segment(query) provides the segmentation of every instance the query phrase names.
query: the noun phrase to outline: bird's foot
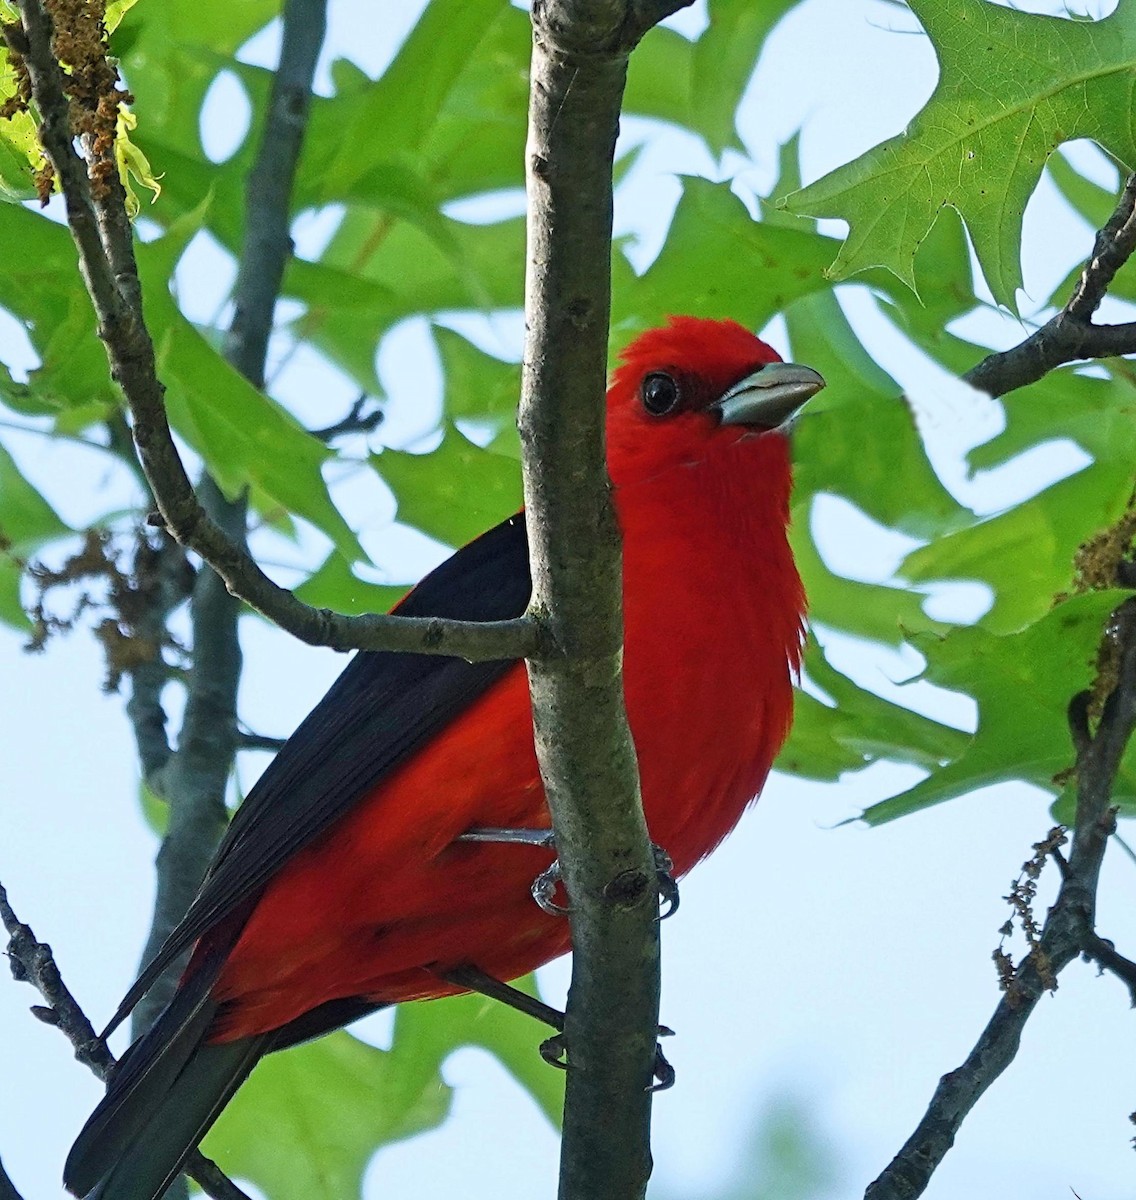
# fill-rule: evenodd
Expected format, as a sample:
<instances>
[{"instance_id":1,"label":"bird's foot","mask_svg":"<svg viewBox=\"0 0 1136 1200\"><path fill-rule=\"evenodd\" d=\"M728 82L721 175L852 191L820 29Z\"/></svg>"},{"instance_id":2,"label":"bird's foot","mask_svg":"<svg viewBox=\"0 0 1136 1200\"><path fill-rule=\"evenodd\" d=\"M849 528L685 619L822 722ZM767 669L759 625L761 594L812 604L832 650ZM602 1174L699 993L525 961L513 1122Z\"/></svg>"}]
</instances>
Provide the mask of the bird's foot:
<instances>
[{"instance_id":1,"label":"bird's foot","mask_svg":"<svg viewBox=\"0 0 1136 1200\"><path fill-rule=\"evenodd\" d=\"M550 829L506 828L487 828L471 829L457 839L461 842L485 842L529 846L546 849L555 847L554 832ZM559 859L554 859L550 866L536 876L531 886L533 899L542 910L551 916L567 916L571 907L555 901L556 887L563 882ZM679 909L679 889L673 873L674 865L670 856L662 847L652 844L660 902L666 907L659 914L660 920L670 917Z\"/></svg>"},{"instance_id":2,"label":"bird's foot","mask_svg":"<svg viewBox=\"0 0 1136 1200\"><path fill-rule=\"evenodd\" d=\"M471 964L437 971L439 977L464 988L499 1001L552 1027L557 1032L540 1044L539 1053L546 1062L562 1070L571 1070L564 1030L564 1014L535 997L503 982ZM652 1091L668 1090L675 1083L675 1071L665 1056L660 1045L656 1043L653 1067L653 1082L648 1089ZM659 1025L657 1031L658 1038L673 1036L675 1031L664 1025Z\"/></svg>"},{"instance_id":3,"label":"bird's foot","mask_svg":"<svg viewBox=\"0 0 1136 1200\"><path fill-rule=\"evenodd\" d=\"M653 1092L667 1090L674 1086L676 1078L675 1069L664 1054L661 1044L656 1042L653 1064L653 1081L646 1089ZM569 1070L571 1065L568 1059L567 1045L563 1032L553 1035L540 1044L539 1051L541 1056L548 1064L565 1071ZM670 1035L674 1032L664 1026L659 1026L659 1037Z\"/></svg>"},{"instance_id":4,"label":"bird's foot","mask_svg":"<svg viewBox=\"0 0 1136 1200\"><path fill-rule=\"evenodd\" d=\"M679 888L674 875L674 863L667 851L652 842L652 850L654 859L660 902L667 907L660 909L658 920L664 920L672 916L677 912L680 902Z\"/></svg>"}]
</instances>

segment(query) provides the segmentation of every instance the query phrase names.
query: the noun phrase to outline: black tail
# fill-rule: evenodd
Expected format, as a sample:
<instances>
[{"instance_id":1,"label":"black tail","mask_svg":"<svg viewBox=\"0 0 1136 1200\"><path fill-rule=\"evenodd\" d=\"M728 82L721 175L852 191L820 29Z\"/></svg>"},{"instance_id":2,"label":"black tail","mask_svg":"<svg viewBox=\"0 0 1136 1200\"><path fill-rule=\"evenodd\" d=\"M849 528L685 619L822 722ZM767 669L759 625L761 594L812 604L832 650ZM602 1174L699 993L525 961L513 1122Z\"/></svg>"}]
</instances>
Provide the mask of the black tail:
<instances>
[{"instance_id":1,"label":"black tail","mask_svg":"<svg viewBox=\"0 0 1136 1200\"><path fill-rule=\"evenodd\" d=\"M212 1046L204 1040L218 1007L208 994L214 972L206 970L186 981L151 1029L128 1050L110 1076L107 1094L84 1126L67 1159L63 1179L70 1192L90 1200L156 1200L175 1177L186 1159L273 1040L269 1034Z\"/></svg>"}]
</instances>

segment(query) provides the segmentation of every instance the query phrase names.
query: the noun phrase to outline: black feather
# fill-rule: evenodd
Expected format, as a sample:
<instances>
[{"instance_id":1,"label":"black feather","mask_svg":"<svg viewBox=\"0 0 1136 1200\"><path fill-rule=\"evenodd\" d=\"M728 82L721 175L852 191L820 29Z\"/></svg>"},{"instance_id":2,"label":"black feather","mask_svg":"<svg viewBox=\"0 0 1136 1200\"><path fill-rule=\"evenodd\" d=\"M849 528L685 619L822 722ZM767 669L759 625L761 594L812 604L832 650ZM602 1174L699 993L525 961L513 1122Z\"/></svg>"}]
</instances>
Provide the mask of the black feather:
<instances>
[{"instance_id":1,"label":"black feather","mask_svg":"<svg viewBox=\"0 0 1136 1200\"><path fill-rule=\"evenodd\" d=\"M126 995L103 1035L117 1027L171 961L245 902L254 899L281 865L336 821L388 774L462 711L511 668L512 661L470 663L458 658L382 652L360 652L354 657L324 697L289 739L235 814L202 887L186 915ZM398 607L399 614L483 621L517 618L525 612L531 593L526 529L522 515L498 525L450 557L420 582Z\"/></svg>"}]
</instances>

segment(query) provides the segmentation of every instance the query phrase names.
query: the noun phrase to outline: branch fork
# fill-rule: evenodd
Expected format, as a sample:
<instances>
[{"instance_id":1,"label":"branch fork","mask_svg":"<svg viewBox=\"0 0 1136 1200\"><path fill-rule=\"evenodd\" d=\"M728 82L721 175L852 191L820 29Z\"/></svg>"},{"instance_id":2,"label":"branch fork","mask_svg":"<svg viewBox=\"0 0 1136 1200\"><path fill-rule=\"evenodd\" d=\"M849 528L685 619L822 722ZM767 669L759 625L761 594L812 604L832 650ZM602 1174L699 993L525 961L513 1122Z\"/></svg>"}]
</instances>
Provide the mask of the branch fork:
<instances>
[{"instance_id":1,"label":"branch fork","mask_svg":"<svg viewBox=\"0 0 1136 1200\"><path fill-rule=\"evenodd\" d=\"M1136 353L1136 322L1099 325L1092 320L1117 272L1136 250L1136 175L1130 175L1126 181L1114 213L1096 236L1094 247L1072 296L1061 310L1023 342L1007 351L990 355L962 377L976 388L996 397L1039 380L1056 367L1073 361L1114 357Z\"/></svg>"}]
</instances>

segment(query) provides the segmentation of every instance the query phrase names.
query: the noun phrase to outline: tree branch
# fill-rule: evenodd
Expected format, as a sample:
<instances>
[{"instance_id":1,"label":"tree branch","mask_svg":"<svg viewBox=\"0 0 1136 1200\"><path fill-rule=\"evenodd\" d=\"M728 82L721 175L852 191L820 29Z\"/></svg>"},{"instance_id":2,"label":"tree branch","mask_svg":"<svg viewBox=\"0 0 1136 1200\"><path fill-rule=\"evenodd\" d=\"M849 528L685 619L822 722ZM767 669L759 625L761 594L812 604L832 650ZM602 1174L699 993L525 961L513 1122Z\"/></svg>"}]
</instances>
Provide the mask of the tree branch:
<instances>
[{"instance_id":1,"label":"tree branch","mask_svg":"<svg viewBox=\"0 0 1136 1200\"><path fill-rule=\"evenodd\" d=\"M293 250L290 213L294 180L308 122L314 72L325 34L327 0L285 0L283 11L283 34L280 57L273 78L261 144L247 182L244 238L234 290L234 318L222 348L226 359L258 389L263 389L268 344L285 268Z\"/></svg>"},{"instance_id":2,"label":"tree branch","mask_svg":"<svg viewBox=\"0 0 1136 1200\"><path fill-rule=\"evenodd\" d=\"M165 794L161 776L172 755L166 728L167 717L160 696L171 674L161 652L168 635L168 621L171 613L189 594L193 573L183 548L163 530L157 548L151 545L145 533L139 531L132 571L135 584L146 600L144 610L134 622L134 632L153 646L153 658L129 670L131 693L125 709L133 730L143 779L158 795Z\"/></svg>"},{"instance_id":3,"label":"tree branch","mask_svg":"<svg viewBox=\"0 0 1136 1200\"><path fill-rule=\"evenodd\" d=\"M71 1042L77 1059L101 1080L106 1080L116 1061L104 1041L100 1038L63 981L49 945L39 942L31 928L21 922L10 906L5 888L0 883L0 919L9 935L7 950L13 976L17 981L30 983L46 1002L46 1007L34 1006L31 1011L44 1023L56 1026ZM211 1161L195 1150L185 1170L213 1200L251 1200L248 1196ZM4 1200L5 1175L0 1181L0 1200ZM19 1196L12 1187L12 1195Z\"/></svg>"},{"instance_id":4,"label":"tree branch","mask_svg":"<svg viewBox=\"0 0 1136 1200\"><path fill-rule=\"evenodd\" d=\"M323 428L311 430L311 435L323 442L328 443L346 434L367 433L373 432L384 420L385 414L381 407L373 407L368 410L368 405L372 403L372 398L364 394L355 400L348 414L339 421Z\"/></svg>"},{"instance_id":5,"label":"tree branch","mask_svg":"<svg viewBox=\"0 0 1136 1200\"><path fill-rule=\"evenodd\" d=\"M1081 952L1086 960L1094 962L1104 971L1110 971L1128 986L1131 1005L1136 1008L1136 963L1119 954L1111 942L1094 933L1086 938Z\"/></svg>"},{"instance_id":6,"label":"tree branch","mask_svg":"<svg viewBox=\"0 0 1136 1200\"><path fill-rule=\"evenodd\" d=\"M1110 619L1120 653L1115 686L1107 699L1098 727L1078 755L1075 768L1078 796L1072 844L1058 896L1044 923L1039 946L1018 966L996 1011L963 1065L941 1078L926 1114L893 1161L865 1193L865 1200L912 1200L921 1195L972 1107L1015 1057L1025 1025L1044 991L1056 989L1056 976L1081 952L1099 960L1101 941L1094 931L1097 884L1107 842L1115 827L1115 810L1111 806L1112 787L1125 749L1136 726L1136 600L1128 600Z\"/></svg>"},{"instance_id":7,"label":"tree branch","mask_svg":"<svg viewBox=\"0 0 1136 1200\"><path fill-rule=\"evenodd\" d=\"M199 503L171 436L151 340L144 322L131 234L116 176L95 193L85 165L73 145L67 100L62 88L60 68L51 48L51 23L40 0L18 0L22 26L7 28L8 45L26 62L34 100L41 114L40 138L63 191L69 225L79 253L81 271L98 318L98 332L107 350L112 376L122 389L133 418L132 429L140 461L155 498L162 522L180 543L201 555L224 580L228 590L302 641L339 650L376 649L455 655L474 661L522 657L538 648L536 624L527 618L487 623L378 615L345 616L306 605L267 576L241 546L235 545ZM261 336L254 322L237 332L238 342L251 347ZM293 118L285 103L285 117Z\"/></svg>"},{"instance_id":8,"label":"tree branch","mask_svg":"<svg viewBox=\"0 0 1136 1200\"><path fill-rule=\"evenodd\" d=\"M650 1173L650 1110L659 998L659 954L656 876L639 794L638 774L623 701L621 551L604 462L604 404L610 298L612 162L629 52L651 22L683 5L632 4L624 0L545 0L532 6L533 44L527 165L528 217L524 366L519 421L533 582L532 608L547 629L552 645L530 656L529 667L537 750L571 911L573 966L564 1032L568 1063L560 1185L561 1200L601 1195L619 1200L643 1196Z\"/></svg>"},{"instance_id":9,"label":"tree branch","mask_svg":"<svg viewBox=\"0 0 1136 1200\"><path fill-rule=\"evenodd\" d=\"M1097 233L1092 255L1083 270L1078 285L1063 309L1025 340L1009 350L989 356L964 375L964 381L994 397L1033 383L1055 368L1071 361L1121 356L1136 353L1136 322L1108 325L1093 324L1092 319L1115 275L1136 249L1136 174L1127 179L1116 209L1104 227Z\"/></svg>"},{"instance_id":10,"label":"tree branch","mask_svg":"<svg viewBox=\"0 0 1136 1200\"><path fill-rule=\"evenodd\" d=\"M193 663L188 679L186 704L177 750L162 769L161 793L167 804L168 823L157 858L157 889L153 919L141 960L143 966L150 962L186 912L200 886L227 821L225 794L237 744L236 701L242 661L238 632L240 605L213 571L205 567L197 573L191 600ZM172 998L188 954L171 964L133 1011L132 1031L137 1037L148 1028ZM239 545L245 540L246 503L226 500L207 475L198 487L204 503L215 512L227 536Z\"/></svg>"}]
</instances>

